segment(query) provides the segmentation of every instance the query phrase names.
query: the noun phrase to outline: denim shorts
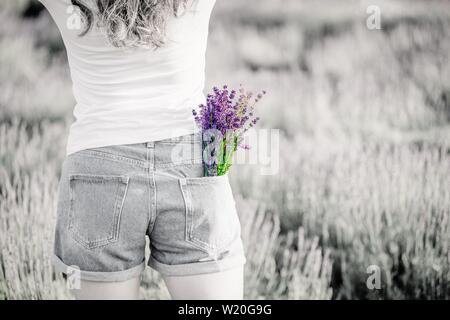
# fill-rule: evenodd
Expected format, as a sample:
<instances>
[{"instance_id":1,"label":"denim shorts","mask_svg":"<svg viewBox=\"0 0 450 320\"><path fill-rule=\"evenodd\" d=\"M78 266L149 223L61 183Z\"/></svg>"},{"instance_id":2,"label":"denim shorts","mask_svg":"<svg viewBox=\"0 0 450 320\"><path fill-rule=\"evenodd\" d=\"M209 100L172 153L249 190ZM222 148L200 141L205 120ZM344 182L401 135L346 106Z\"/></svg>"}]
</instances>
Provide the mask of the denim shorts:
<instances>
[{"instance_id":1,"label":"denim shorts","mask_svg":"<svg viewBox=\"0 0 450 320\"><path fill-rule=\"evenodd\" d=\"M182 276L217 272L243 265L246 261L241 236L241 228L228 176L203 177L201 134L189 135L157 141L135 144L109 146L84 150L68 155L64 161L59 186L53 264L56 270L68 274L77 269L82 280L93 281L123 281L140 275L145 268L146 236L149 240L150 248L149 266L166 276Z\"/></svg>"}]
</instances>

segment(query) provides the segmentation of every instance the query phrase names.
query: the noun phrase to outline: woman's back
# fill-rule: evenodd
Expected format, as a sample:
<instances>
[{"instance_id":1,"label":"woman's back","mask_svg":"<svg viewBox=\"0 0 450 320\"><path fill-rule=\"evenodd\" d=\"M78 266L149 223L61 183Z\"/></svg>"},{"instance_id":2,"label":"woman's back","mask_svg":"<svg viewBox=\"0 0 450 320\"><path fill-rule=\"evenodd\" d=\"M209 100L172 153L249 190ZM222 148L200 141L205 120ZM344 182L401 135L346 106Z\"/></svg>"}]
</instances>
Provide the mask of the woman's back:
<instances>
[{"instance_id":1,"label":"woman's back","mask_svg":"<svg viewBox=\"0 0 450 320\"><path fill-rule=\"evenodd\" d=\"M49 11L60 29L67 51L76 102L74 113L76 120L71 128L67 148L67 155L85 149L110 145L127 144L159 140L192 133L196 131L192 117L191 110L206 100L203 94L205 71L205 56L210 16L215 0L197 0L183 12L180 17L173 17L167 22L166 41L162 47L156 49L143 47L116 47L111 44L101 27L94 22L90 30L82 37L83 26L75 9L70 0L41 0Z\"/></svg>"}]
</instances>

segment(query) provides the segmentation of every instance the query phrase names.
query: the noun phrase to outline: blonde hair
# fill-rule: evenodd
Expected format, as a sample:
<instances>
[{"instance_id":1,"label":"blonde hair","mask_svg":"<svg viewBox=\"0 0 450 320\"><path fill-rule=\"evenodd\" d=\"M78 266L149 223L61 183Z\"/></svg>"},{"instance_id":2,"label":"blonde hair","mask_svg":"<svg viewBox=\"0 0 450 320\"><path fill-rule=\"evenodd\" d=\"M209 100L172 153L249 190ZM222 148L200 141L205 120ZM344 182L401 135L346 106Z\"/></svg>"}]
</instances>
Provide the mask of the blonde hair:
<instances>
[{"instance_id":1,"label":"blonde hair","mask_svg":"<svg viewBox=\"0 0 450 320\"><path fill-rule=\"evenodd\" d=\"M111 44L117 47L140 47L142 46L158 48L164 45L167 22L172 17L178 17L186 7L189 0L81 0L71 0L73 5L79 8L83 17L85 27L81 35L82 36L89 32L93 24L95 19L98 19L98 25L105 30L107 37ZM96 5L95 11L91 5L95 3Z\"/></svg>"}]
</instances>

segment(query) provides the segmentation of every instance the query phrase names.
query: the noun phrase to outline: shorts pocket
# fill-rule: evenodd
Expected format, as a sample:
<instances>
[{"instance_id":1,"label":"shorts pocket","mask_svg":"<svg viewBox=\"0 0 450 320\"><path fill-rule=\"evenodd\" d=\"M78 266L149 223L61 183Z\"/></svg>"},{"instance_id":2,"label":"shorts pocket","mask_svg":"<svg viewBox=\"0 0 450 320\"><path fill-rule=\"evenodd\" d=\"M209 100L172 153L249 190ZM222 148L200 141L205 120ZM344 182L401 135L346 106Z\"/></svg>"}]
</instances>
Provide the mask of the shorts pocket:
<instances>
[{"instance_id":1,"label":"shorts pocket","mask_svg":"<svg viewBox=\"0 0 450 320\"><path fill-rule=\"evenodd\" d=\"M115 176L93 175L75 174L69 176L70 182L70 204L68 228L73 238L79 243L88 249L92 249L105 246L118 240L119 229L123 204L125 199L129 181L129 177L123 176Z\"/></svg>"},{"instance_id":2,"label":"shorts pocket","mask_svg":"<svg viewBox=\"0 0 450 320\"><path fill-rule=\"evenodd\" d=\"M186 241L187 241L209 253L217 252L231 244L234 240L240 236L240 224L236 209L235 203L227 175L223 176L211 177L188 178L180 179L180 185L185 202L186 214Z\"/></svg>"}]
</instances>

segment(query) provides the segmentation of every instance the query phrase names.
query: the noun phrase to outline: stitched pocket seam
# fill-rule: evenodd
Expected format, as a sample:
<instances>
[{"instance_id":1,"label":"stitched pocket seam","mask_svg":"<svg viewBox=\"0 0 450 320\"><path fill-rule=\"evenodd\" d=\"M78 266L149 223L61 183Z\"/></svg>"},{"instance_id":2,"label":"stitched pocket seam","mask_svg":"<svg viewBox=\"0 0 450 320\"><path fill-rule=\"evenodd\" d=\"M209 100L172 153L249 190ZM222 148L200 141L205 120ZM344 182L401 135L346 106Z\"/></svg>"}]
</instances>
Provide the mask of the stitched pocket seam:
<instances>
[{"instance_id":1,"label":"stitched pocket seam","mask_svg":"<svg viewBox=\"0 0 450 320\"><path fill-rule=\"evenodd\" d=\"M115 176L80 174L73 174L69 176L69 183L70 185L69 190L70 194L69 215L69 223L68 228L74 240L87 249L94 249L102 247L117 241L119 236L121 215L129 184L129 177L125 176ZM113 219L111 230L108 236L92 240L87 240L74 225L75 215L73 203L75 199L73 181L87 182L85 181L94 182L99 182L110 181L117 182L117 187L115 191L113 210L114 210Z\"/></svg>"}]
</instances>

